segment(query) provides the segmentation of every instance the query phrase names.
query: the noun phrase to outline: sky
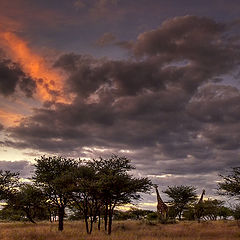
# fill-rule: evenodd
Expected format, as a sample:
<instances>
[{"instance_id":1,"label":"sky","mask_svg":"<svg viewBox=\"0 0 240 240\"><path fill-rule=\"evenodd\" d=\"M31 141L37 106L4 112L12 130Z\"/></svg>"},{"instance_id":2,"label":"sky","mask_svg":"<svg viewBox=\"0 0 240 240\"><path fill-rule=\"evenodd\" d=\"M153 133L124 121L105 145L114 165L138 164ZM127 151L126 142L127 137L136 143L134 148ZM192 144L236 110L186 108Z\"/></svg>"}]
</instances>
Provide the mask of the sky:
<instances>
[{"instance_id":1,"label":"sky","mask_svg":"<svg viewBox=\"0 0 240 240\"><path fill-rule=\"evenodd\" d=\"M10 0L0 0L0 168L20 172L22 177L27 178L32 174L34 159L42 156L61 155L67 157L89 159L109 156L115 154L128 157L136 168L133 174L139 177L148 177L159 186L160 192L173 185L194 185L200 195L203 187L206 191L206 197L217 197L216 193L219 174L239 165L240 141L240 18L240 5L238 0L180 0ZM145 195L139 207L152 209L156 204L156 195ZM167 199L162 192L162 198Z\"/></svg>"}]
</instances>

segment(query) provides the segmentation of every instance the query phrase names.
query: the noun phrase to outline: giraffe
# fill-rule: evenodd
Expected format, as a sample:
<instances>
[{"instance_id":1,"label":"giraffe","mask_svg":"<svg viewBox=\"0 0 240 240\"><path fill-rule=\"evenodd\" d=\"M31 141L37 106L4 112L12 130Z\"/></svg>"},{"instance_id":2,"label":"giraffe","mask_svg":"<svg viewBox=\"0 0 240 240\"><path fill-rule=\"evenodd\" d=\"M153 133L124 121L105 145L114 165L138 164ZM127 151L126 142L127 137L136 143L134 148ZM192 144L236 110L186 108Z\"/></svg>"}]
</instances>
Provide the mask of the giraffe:
<instances>
[{"instance_id":1,"label":"giraffe","mask_svg":"<svg viewBox=\"0 0 240 240\"><path fill-rule=\"evenodd\" d=\"M195 215L198 221L199 223L200 221L200 220L203 214L204 209L203 204L203 197L205 194L205 189L203 189L201 196L197 204L196 205L196 210Z\"/></svg>"},{"instance_id":2,"label":"giraffe","mask_svg":"<svg viewBox=\"0 0 240 240\"><path fill-rule=\"evenodd\" d=\"M158 201L157 208L157 212L159 215L161 220L162 219L166 219L168 216L168 207L163 201L160 196L158 189L158 186L156 185L154 185L155 191L156 189L157 199L157 203Z\"/></svg>"}]
</instances>

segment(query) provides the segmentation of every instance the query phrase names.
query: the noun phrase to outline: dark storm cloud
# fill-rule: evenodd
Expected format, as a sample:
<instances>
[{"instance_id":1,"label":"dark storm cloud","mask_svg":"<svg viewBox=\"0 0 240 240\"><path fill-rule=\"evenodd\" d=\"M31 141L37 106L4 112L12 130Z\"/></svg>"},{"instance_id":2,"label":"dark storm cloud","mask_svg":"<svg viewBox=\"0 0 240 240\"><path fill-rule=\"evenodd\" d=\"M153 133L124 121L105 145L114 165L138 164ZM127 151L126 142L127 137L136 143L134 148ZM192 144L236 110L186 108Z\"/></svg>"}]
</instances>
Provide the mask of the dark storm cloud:
<instances>
[{"instance_id":1,"label":"dark storm cloud","mask_svg":"<svg viewBox=\"0 0 240 240\"><path fill-rule=\"evenodd\" d=\"M32 97L32 96L36 89L36 84L33 79L25 75L25 74L22 70L19 65L4 57L3 54L0 54L0 94L7 96L14 94L16 90L17 86L19 86L20 90L28 97Z\"/></svg>"},{"instance_id":2,"label":"dark storm cloud","mask_svg":"<svg viewBox=\"0 0 240 240\"><path fill-rule=\"evenodd\" d=\"M34 114L30 117L23 119L19 126L9 129L9 136L13 138L4 145L20 148L30 148L53 153L65 153L77 155L80 151L83 157L92 156L92 150L98 155L106 155L113 152L131 157L139 170L151 175L164 174L170 174L175 175L168 181L185 181L183 175L189 175L187 182L194 178L191 174L206 174L206 182L211 180L217 171L232 166L236 166L238 162L240 136L239 131L240 94L237 88L224 85L223 79L238 67L240 58L239 53L240 46L229 37L231 30L224 24L216 22L210 19L191 16L186 16L167 20L157 29L140 34L136 41L132 43L132 58L117 61L106 59L97 59L87 55L67 54L63 55L56 61L54 66L63 70L67 73L66 92L77 96L71 104L64 104L56 103L50 107L35 109ZM200 179L199 185L204 185L204 179Z\"/></svg>"},{"instance_id":3,"label":"dark storm cloud","mask_svg":"<svg viewBox=\"0 0 240 240\"><path fill-rule=\"evenodd\" d=\"M209 48L212 52L219 44L212 42L219 39L219 35L224 32L225 28L224 24L217 23L213 20L206 18L202 18L194 16L185 16L183 17L177 17L164 21L158 29L146 32L139 35L137 40L133 47L134 52L137 56L148 55L158 55L162 56L166 55L166 59L173 58L181 58L182 54L192 59L200 57L205 54L198 54L203 50L207 51Z\"/></svg>"},{"instance_id":4,"label":"dark storm cloud","mask_svg":"<svg viewBox=\"0 0 240 240\"><path fill-rule=\"evenodd\" d=\"M25 93L26 97L32 97L33 95L36 91L36 83L32 78L28 77L23 77L19 83L19 86L21 90Z\"/></svg>"},{"instance_id":5,"label":"dark storm cloud","mask_svg":"<svg viewBox=\"0 0 240 240\"><path fill-rule=\"evenodd\" d=\"M0 93L6 96L10 95L14 93L18 82L23 75L24 75L20 68L15 64L13 64L10 60L2 59L1 58L0 65Z\"/></svg>"},{"instance_id":6,"label":"dark storm cloud","mask_svg":"<svg viewBox=\"0 0 240 240\"><path fill-rule=\"evenodd\" d=\"M1 132L4 128L4 127L0 122L0 130Z\"/></svg>"}]
</instances>

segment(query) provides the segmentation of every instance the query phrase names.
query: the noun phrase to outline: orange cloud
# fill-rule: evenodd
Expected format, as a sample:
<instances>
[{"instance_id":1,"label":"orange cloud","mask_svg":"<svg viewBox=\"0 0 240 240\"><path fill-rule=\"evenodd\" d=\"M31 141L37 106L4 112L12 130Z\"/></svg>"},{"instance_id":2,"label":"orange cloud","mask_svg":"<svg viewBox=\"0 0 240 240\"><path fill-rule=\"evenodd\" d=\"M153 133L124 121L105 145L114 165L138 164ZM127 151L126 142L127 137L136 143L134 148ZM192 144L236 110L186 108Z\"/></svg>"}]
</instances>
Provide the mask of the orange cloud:
<instances>
[{"instance_id":1,"label":"orange cloud","mask_svg":"<svg viewBox=\"0 0 240 240\"><path fill-rule=\"evenodd\" d=\"M8 48L8 52L11 58L15 61L19 63L23 69L25 73L29 74L36 81L37 87L37 93L41 100L46 101L53 101L67 103L70 101L63 95L64 90L64 77L60 73L55 70L51 69L47 64L43 57L38 55L29 48L27 42L21 39L13 33L5 32L1 34L4 44Z\"/></svg>"},{"instance_id":2,"label":"orange cloud","mask_svg":"<svg viewBox=\"0 0 240 240\"><path fill-rule=\"evenodd\" d=\"M3 125L7 127L17 125L23 116L24 115L19 114L11 113L13 112L6 111L2 109L0 109L0 121Z\"/></svg>"}]
</instances>

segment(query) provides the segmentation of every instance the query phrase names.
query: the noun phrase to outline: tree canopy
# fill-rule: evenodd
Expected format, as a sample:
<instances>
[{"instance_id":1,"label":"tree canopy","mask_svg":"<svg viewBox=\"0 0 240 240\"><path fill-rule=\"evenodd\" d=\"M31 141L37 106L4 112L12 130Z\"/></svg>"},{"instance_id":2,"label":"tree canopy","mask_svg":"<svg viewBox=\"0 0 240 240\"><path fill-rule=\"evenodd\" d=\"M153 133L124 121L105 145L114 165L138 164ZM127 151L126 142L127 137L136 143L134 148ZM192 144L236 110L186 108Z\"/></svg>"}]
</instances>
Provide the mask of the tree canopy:
<instances>
[{"instance_id":1,"label":"tree canopy","mask_svg":"<svg viewBox=\"0 0 240 240\"><path fill-rule=\"evenodd\" d=\"M69 196L71 191L71 187L74 181L73 177L71 174L78 165L78 162L73 159L64 158L60 156L48 157L42 156L41 158L36 160L35 168L35 172L33 178L36 185L40 187L42 191L51 203L58 208L59 226L59 230L62 231L63 229L63 222L65 210L66 207L69 202Z\"/></svg>"},{"instance_id":2,"label":"tree canopy","mask_svg":"<svg viewBox=\"0 0 240 240\"><path fill-rule=\"evenodd\" d=\"M222 195L227 195L232 197L236 197L239 201L240 199L240 167L234 167L236 168L232 168L231 172L227 175L226 176L222 175L220 175L223 181L218 184L219 190L219 194Z\"/></svg>"},{"instance_id":3,"label":"tree canopy","mask_svg":"<svg viewBox=\"0 0 240 240\"><path fill-rule=\"evenodd\" d=\"M184 209L187 205L188 204L195 201L197 198L196 188L192 186L187 186L181 185L179 186L169 186L167 187L169 188L164 191L163 192L167 194L170 199L170 202L172 206L173 206L175 211L175 215L179 217L179 220L181 220L182 213Z\"/></svg>"}]
</instances>

